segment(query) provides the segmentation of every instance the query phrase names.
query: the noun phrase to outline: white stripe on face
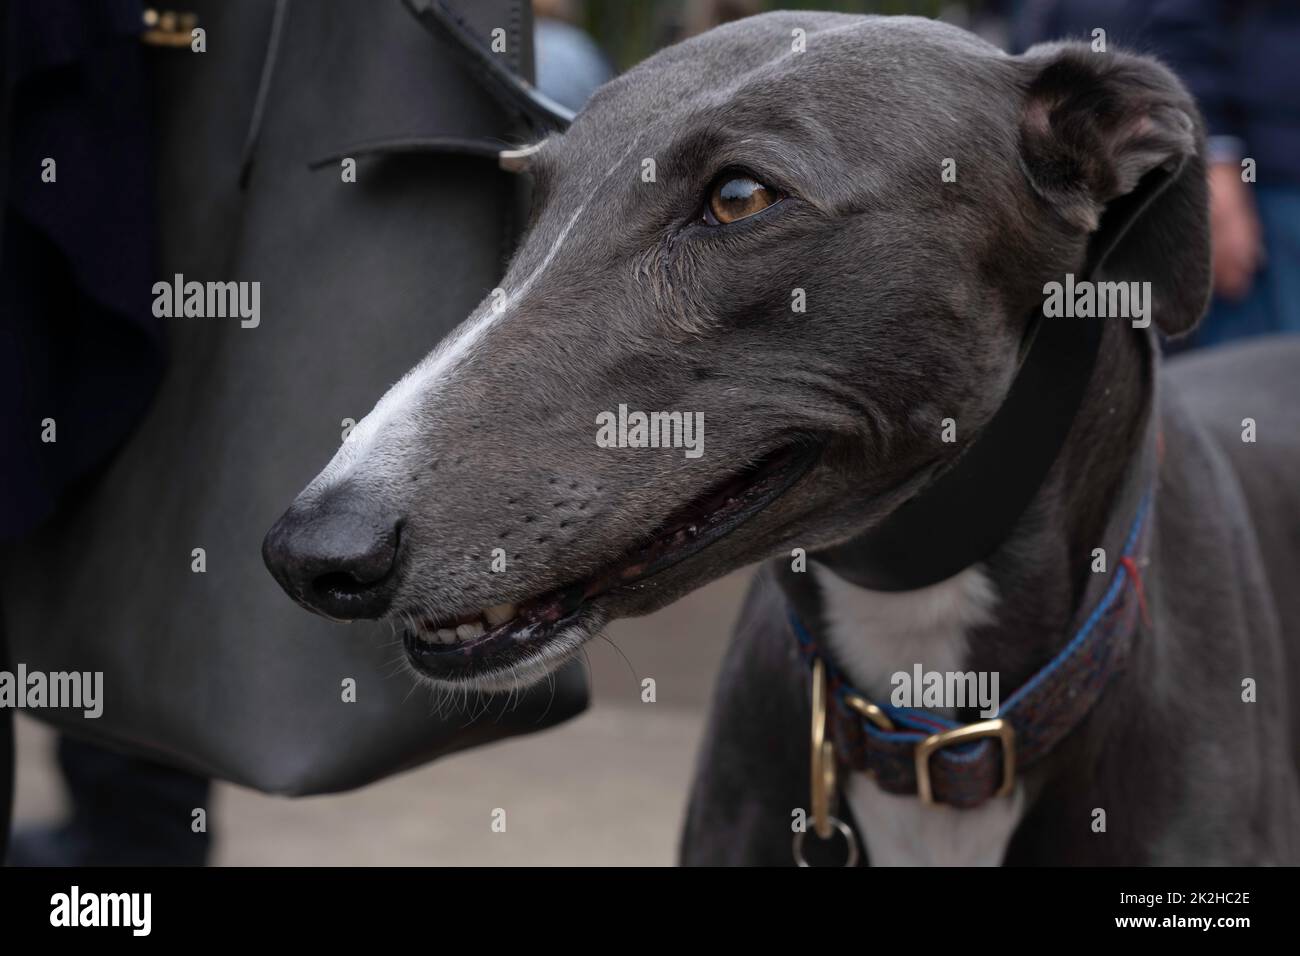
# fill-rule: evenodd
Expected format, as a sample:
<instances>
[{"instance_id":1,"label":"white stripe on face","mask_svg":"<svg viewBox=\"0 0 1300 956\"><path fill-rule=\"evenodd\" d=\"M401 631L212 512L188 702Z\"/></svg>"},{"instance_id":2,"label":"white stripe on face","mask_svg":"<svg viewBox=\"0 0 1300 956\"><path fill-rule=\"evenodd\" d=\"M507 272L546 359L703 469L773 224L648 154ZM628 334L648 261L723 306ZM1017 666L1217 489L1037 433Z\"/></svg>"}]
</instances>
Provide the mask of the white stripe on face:
<instances>
[{"instance_id":1,"label":"white stripe on face","mask_svg":"<svg viewBox=\"0 0 1300 956\"><path fill-rule=\"evenodd\" d=\"M354 426L347 439L326 467L312 484L318 486L333 484L347 475L356 464L365 458L380 433L392 422L411 418L415 409L440 389L489 331L510 313L514 303L521 300L550 265L567 240L587 205L586 200L575 209L541 260L514 290L505 290L505 297L498 302L485 301L437 347L388 390L368 415ZM640 138L639 133L624 152L608 169L598 181L585 183L581 192L589 197L612 176L632 152Z\"/></svg>"}]
</instances>

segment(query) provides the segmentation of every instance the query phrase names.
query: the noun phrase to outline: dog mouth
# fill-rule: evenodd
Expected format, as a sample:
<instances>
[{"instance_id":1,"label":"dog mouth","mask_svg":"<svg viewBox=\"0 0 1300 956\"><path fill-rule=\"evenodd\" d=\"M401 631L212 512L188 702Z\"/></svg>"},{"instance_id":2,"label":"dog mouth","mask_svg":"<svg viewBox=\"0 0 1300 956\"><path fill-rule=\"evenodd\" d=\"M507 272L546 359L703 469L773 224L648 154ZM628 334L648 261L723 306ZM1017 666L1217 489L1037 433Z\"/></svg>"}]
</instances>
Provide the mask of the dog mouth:
<instances>
[{"instance_id":1,"label":"dog mouth","mask_svg":"<svg viewBox=\"0 0 1300 956\"><path fill-rule=\"evenodd\" d=\"M577 649L594 629L606 623L600 600L644 587L650 579L684 561L728 535L776 501L808 471L821 449L790 444L748 466L672 513L652 535L588 577L517 603L504 603L451 618L418 620L404 633L404 646L410 663L423 675L444 681L466 680L486 674L515 672L530 660L561 659Z\"/></svg>"}]
</instances>

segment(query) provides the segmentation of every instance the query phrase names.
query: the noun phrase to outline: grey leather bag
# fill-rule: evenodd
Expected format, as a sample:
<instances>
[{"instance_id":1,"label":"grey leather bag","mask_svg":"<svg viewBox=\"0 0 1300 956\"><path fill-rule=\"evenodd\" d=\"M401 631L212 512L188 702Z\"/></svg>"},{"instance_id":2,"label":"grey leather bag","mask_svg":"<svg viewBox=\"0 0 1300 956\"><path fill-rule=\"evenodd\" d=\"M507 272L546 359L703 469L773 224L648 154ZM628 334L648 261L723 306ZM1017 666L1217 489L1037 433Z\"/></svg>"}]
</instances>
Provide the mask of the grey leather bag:
<instances>
[{"instance_id":1,"label":"grey leather bag","mask_svg":"<svg viewBox=\"0 0 1300 956\"><path fill-rule=\"evenodd\" d=\"M507 74L531 75L531 21L526 0L411 3L463 35L434 34L398 2L202 0L190 5L206 34L206 52L153 47L162 254L158 279L260 282L260 323L245 329L238 318L169 318L171 365L149 415L88 494L1 562L0 601L14 661L42 671L103 671L103 714L87 720L78 709L32 711L62 728L265 791L301 795L354 787L449 752L551 725L584 709L587 691L581 670L566 670L555 684L472 713L444 710L401 669L401 649L387 625L328 623L290 603L261 564L260 543L268 526L333 454L349 419L359 420L382 393L495 287L522 220L516 182L493 162L492 150L525 140L547 104L510 103L510 78L475 75L494 28L505 30ZM356 183L343 182L341 157L356 159ZM194 570L199 547L207 569Z\"/></svg>"}]
</instances>

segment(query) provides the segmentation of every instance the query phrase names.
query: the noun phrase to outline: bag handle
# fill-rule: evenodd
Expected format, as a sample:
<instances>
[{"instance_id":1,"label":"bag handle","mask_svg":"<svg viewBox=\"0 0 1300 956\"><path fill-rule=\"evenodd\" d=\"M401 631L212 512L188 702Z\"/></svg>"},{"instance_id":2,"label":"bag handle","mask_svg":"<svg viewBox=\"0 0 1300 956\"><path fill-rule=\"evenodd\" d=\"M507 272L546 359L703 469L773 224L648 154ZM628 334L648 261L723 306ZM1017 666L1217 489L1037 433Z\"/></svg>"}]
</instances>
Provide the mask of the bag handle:
<instances>
[{"instance_id":1,"label":"bag handle","mask_svg":"<svg viewBox=\"0 0 1300 956\"><path fill-rule=\"evenodd\" d=\"M427 30L447 43L471 74L482 83L486 90L505 107L519 111L538 134L553 130L562 131L570 125L575 115L573 111L546 96L532 84L504 66L500 59L486 49L462 16L445 0L404 0L405 5Z\"/></svg>"}]
</instances>

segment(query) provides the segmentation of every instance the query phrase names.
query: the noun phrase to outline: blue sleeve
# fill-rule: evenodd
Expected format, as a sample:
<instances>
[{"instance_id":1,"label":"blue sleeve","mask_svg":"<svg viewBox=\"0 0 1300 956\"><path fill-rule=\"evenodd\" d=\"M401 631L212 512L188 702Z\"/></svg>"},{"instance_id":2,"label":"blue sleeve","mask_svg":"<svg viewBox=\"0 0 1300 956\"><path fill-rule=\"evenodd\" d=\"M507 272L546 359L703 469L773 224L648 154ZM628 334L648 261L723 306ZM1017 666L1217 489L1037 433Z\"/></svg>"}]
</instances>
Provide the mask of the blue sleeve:
<instances>
[{"instance_id":1,"label":"blue sleeve","mask_svg":"<svg viewBox=\"0 0 1300 956\"><path fill-rule=\"evenodd\" d=\"M1198 101L1211 136L1240 136L1232 100L1239 55L1236 25L1231 0L1153 0L1144 27L1144 35L1151 47L1180 77Z\"/></svg>"}]
</instances>

